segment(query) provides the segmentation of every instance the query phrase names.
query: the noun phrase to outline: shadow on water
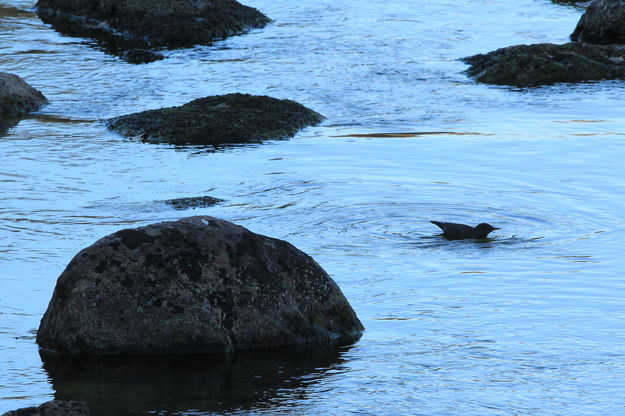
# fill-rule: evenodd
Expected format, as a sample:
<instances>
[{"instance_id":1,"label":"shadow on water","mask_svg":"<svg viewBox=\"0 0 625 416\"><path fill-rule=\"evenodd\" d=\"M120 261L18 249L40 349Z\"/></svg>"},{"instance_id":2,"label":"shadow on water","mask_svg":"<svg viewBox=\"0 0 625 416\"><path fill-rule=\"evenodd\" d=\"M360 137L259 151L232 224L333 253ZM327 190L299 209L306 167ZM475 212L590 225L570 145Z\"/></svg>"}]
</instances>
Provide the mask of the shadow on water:
<instances>
[{"instance_id":1,"label":"shadow on water","mask_svg":"<svg viewBox=\"0 0 625 416\"><path fill-rule=\"evenodd\" d=\"M40 352L44 368L51 380L56 399L85 401L89 406L92 415L113 415L150 413L165 414L176 414L187 411L206 413L219 413L235 410L265 408L282 398L286 399L301 398L304 388L312 382L322 379L330 368L334 370L344 362L342 355L351 347L342 345L325 348L255 350L237 353L231 356L208 355L196 356L81 356L63 355Z\"/></svg>"}]
</instances>

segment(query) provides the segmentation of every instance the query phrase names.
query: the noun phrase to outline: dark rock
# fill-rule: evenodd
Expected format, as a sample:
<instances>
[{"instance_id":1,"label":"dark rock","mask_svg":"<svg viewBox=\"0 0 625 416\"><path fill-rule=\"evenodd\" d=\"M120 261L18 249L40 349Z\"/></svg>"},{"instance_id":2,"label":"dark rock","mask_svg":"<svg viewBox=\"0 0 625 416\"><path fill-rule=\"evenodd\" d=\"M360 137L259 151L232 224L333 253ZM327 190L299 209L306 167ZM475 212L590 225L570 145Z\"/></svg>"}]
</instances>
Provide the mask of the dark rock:
<instances>
[{"instance_id":1,"label":"dark rock","mask_svg":"<svg viewBox=\"0 0 625 416\"><path fill-rule=\"evenodd\" d=\"M573 6L579 8L585 8L592 1L588 0L551 0L553 3L566 5Z\"/></svg>"},{"instance_id":2,"label":"dark rock","mask_svg":"<svg viewBox=\"0 0 625 416\"><path fill-rule=\"evenodd\" d=\"M270 20L256 9L242 5L234 0L46 0L39 0L36 5L38 14L44 22L52 24L54 28L65 34L93 37L102 41L117 44L122 49L164 47L186 47L198 44L210 44L212 41L243 33L252 28L264 27Z\"/></svg>"},{"instance_id":3,"label":"dark rock","mask_svg":"<svg viewBox=\"0 0 625 416\"><path fill-rule=\"evenodd\" d=\"M597 45L573 42L562 45L548 44L518 45L500 49L486 54L481 54L463 58L463 62L472 65L465 73L481 82L495 84L519 86L534 86L550 84L560 82L576 82L592 80L613 79L625 79L625 46L613 45Z\"/></svg>"},{"instance_id":4,"label":"dark rock","mask_svg":"<svg viewBox=\"0 0 625 416\"><path fill-rule=\"evenodd\" d=\"M70 401L53 400L44 403L37 407L24 408L4 413L2 416L89 416L89 410L86 404L82 402Z\"/></svg>"},{"instance_id":5,"label":"dark rock","mask_svg":"<svg viewBox=\"0 0 625 416\"><path fill-rule=\"evenodd\" d=\"M31 86L18 76L10 73L0 72L0 120L16 118L29 112L37 110L49 102L42 93Z\"/></svg>"},{"instance_id":6,"label":"dark rock","mask_svg":"<svg viewBox=\"0 0 625 416\"><path fill-rule=\"evenodd\" d=\"M109 128L127 137L141 136L144 141L167 142L182 145L190 144L213 145L232 143L248 143L259 142L266 139L277 139L291 137L301 128L321 122L323 116L293 101L281 100L266 96L256 96L245 94L228 94L219 96L213 96L197 99L181 106L141 112L110 119L107 122Z\"/></svg>"},{"instance_id":7,"label":"dark rock","mask_svg":"<svg viewBox=\"0 0 625 416\"><path fill-rule=\"evenodd\" d=\"M128 63L135 64L148 63L164 59L163 55L159 53L144 49L132 49L122 52L121 58Z\"/></svg>"},{"instance_id":8,"label":"dark rock","mask_svg":"<svg viewBox=\"0 0 625 416\"><path fill-rule=\"evenodd\" d=\"M599 44L625 44L625 0L595 0L589 5L579 21L574 31L571 35L571 40L575 41Z\"/></svg>"},{"instance_id":9,"label":"dark rock","mask_svg":"<svg viewBox=\"0 0 625 416\"><path fill-rule=\"evenodd\" d=\"M164 203L170 205L177 210L182 210L200 208L212 206L217 204L224 201L223 200L216 198L208 196L197 197L183 198L173 199L162 201Z\"/></svg>"},{"instance_id":10,"label":"dark rock","mask_svg":"<svg viewBox=\"0 0 625 416\"><path fill-rule=\"evenodd\" d=\"M37 341L41 348L64 353L99 354L145 354L224 353L251 348L326 343L341 339L357 340L363 327L337 285L313 259L286 242L253 233L243 227L211 217L190 217L174 222L165 222L135 229L122 230L101 239L81 252L73 259L59 278L51 301L39 327Z\"/></svg>"}]
</instances>

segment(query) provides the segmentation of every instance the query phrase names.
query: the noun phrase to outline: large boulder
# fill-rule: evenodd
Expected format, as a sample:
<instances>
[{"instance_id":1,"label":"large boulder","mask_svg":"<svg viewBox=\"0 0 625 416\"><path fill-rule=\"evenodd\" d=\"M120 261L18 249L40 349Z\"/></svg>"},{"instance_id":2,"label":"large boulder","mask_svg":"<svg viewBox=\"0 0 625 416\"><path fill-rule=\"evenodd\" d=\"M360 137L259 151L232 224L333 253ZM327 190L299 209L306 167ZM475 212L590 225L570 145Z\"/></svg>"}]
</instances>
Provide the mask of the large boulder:
<instances>
[{"instance_id":1,"label":"large boulder","mask_svg":"<svg viewBox=\"0 0 625 416\"><path fill-rule=\"evenodd\" d=\"M234 0L49 0L39 0L36 5L37 12L44 22L52 24L55 29L71 35L94 37L107 43L112 43L121 49L165 47L186 47L198 44L209 44L216 39L220 39L243 33L252 28L262 27L270 21L265 15L253 8L242 5Z\"/></svg>"},{"instance_id":2,"label":"large boulder","mask_svg":"<svg viewBox=\"0 0 625 416\"><path fill-rule=\"evenodd\" d=\"M23 115L29 112L37 110L49 102L42 93L34 88L17 75L0 71L0 121L7 119L13 119Z\"/></svg>"},{"instance_id":3,"label":"large boulder","mask_svg":"<svg viewBox=\"0 0 625 416\"><path fill-rule=\"evenodd\" d=\"M259 142L266 139L278 139L290 137L303 127L318 124L324 117L300 104L290 100L282 100L270 97L235 93L225 95L200 98L181 106L144 111L110 119L106 122L109 128L127 137L141 137L144 141L167 142L179 145L191 144L210 145Z\"/></svg>"},{"instance_id":4,"label":"large boulder","mask_svg":"<svg viewBox=\"0 0 625 416\"><path fill-rule=\"evenodd\" d=\"M576 82L592 80L613 79L625 79L625 46L615 45L597 45L573 42L562 45L551 44L547 43L506 47L486 54L480 54L464 58L463 61L471 66L465 73L481 82L494 84L520 86L534 86L550 84L561 82Z\"/></svg>"},{"instance_id":5,"label":"large boulder","mask_svg":"<svg viewBox=\"0 0 625 416\"><path fill-rule=\"evenodd\" d=\"M89 416L89 410L86 404L82 402L70 401L53 400L43 403L42 405L35 407L24 408L4 413L2 416Z\"/></svg>"},{"instance_id":6,"label":"large boulder","mask_svg":"<svg viewBox=\"0 0 625 416\"><path fill-rule=\"evenodd\" d=\"M38 330L37 341L41 348L64 353L97 354L146 354L229 353L235 350L332 342L336 340L357 339L363 327L337 285L314 260L287 242L256 234L240 226L216 218L199 216L132 229L122 230L101 239L76 255L59 278L50 303Z\"/></svg>"},{"instance_id":7,"label":"large boulder","mask_svg":"<svg viewBox=\"0 0 625 416\"><path fill-rule=\"evenodd\" d=\"M602 44L625 44L625 0L595 0L589 5L579 21L574 31L571 35L571 40L575 41Z\"/></svg>"}]
</instances>

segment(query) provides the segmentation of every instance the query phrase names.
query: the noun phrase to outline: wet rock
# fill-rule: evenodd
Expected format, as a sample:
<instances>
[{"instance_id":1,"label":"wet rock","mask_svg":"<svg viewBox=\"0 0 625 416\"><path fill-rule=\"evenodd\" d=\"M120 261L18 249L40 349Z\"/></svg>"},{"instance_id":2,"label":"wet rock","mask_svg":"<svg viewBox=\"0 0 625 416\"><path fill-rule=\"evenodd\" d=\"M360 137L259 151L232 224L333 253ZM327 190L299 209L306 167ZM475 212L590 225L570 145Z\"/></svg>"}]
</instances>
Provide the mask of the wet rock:
<instances>
[{"instance_id":1,"label":"wet rock","mask_svg":"<svg viewBox=\"0 0 625 416\"><path fill-rule=\"evenodd\" d=\"M552 0L553 3L567 5L574 6L579 8L583 8L587 6L592 1L588 0Z\"/></svg>"},{"instance_id":2,"label":"wet rock","mask_svg":"<svg viewBox=\"0 0 625 416\"><path fill-rule=\"evenodd\" d=\"M50 303L38 329L37 342L41 348L64 353L97 354L156 354L223 353L254 348L309 344L327 344L339 340L356 340L363 327L337 285L313 259L286 242L257 234L229 222L210 217L190 217L174 222L165 222L135 229L122 230L101 239L81 252L73 259L59 278Z\"/></svg>"},{"instance_id":3,"label":"wet rock","mask_svg":"<svg viewBox=\"0 0 625 416\"><path fill-rule=\"evenodd\" d=\"M31 86L18 76L10 73L0 72L0 120L16 118L29 112L37 110L49 102L42 93Z\"/></svg>"},{"instance_id":4,"label":"wet rock","mask_svg":"<svg viewBox=\"0 0 625 416\"><path fill-rule=\"evenodd\" d=\"M208 145L215 145L233 143L253 143L268 139L278 139L291 137L299 130L304 127L317 124L323 119L321 115L293 101L276 99L268 96L256 96L238 93L218 96L213 96L197 99L181 106L141 112L110 119L107 122L109 128L127 137L140 136L144 141L167 142L179 145L193 144Z\"/></svg>"},{"instance_id":5,"label":"wet rock","mask_svg":"<svg viewBox=\"0 0 625 416\"><path fill-rule=\"evenodd\" d=\"M562 45L548 44L518 45L500 49L486 54L479 54L462 59L471 66L465 73L481 82L495 84L519 86L534 86L550 84L560 82L576 82L592 80L613 79L625 79L625 46L615 45L597 45L573 42Z\"/></svg>"},{"instance_id":6,"label":"wet rock","mask_svg":"<svg viewBox=\"0 0 625 416\"><path fill-rule=\"evenodd\" d=\"M625 44L625 9L625 0L595 0L589 5L579 21L574 31L571 35L571 40L575 41L599 44Z\"/></svg>"},{"instance_id":7,"label":"wet rock","mask_svg":"<svg viewBox=\"0 0 625 416\"><path fill-rule=\"evenodd\" d=\"M270 20L256 9L242 5L234 0L71 0L39 0L36 5L37 13L43 21L50 24L60 32L72 35L93 37L102 41L118 45L121 49L167 47L186 47L198 44L210 44L212 41L243 33L252 28L264 27Z\"/></svg>"},{"instance_id":8,"label":"wet rock","mask_svg":"<svg viewBox=\"0 0 625 416\"><path fill-rule=\"evenodd\" d=\"M224 201L223 200L216 198L208 196L202 196L198 197L180 198L161 201L164 203L171 206L177 210L182 210L200 208L212 206L217 204Z\"/></svg>"},{"instance_id":9,"label":"wet rock","mask_svg":"<svg viewBox=\"0 0 625 416\"><path fill-rule=\"evenodd\" d=\"M4 413L2 416L89 416L89 409L85 403L76 401L69 401L53 400L44 403L37 407L24 408Z\"/></svg>"},{"instance_id":10,"label":"wet rock","mask_svg":"<svg viewBox=\"0 0 625 416\"><path fill-rule=\"evenodd\" d=\"M125 61L129 63L135 64L148 63L164 59L163 55L159 53L144 49L133 49L122 52L121 58Z\"/></svg>"}]
</instances>

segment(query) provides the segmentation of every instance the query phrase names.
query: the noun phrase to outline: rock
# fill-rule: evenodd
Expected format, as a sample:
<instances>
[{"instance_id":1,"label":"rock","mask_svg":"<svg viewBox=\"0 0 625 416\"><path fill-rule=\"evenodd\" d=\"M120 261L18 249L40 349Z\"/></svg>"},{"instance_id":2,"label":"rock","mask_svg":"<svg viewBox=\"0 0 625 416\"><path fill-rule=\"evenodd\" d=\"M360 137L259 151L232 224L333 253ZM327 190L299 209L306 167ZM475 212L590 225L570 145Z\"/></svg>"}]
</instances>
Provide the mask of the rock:
<instances>
[{"instance_id":1,"label":"rock","mask_svg":"<svg viewBox=\"0 0 625 416\"><path fill-rule=\"evenodd\" d=\"M553 3L567 5L576 7L581 8L585 8L589 3L590 5L590 0L552 0Z\"/></svg>"},{"instance_id":2,"label":"rock","mask_svg":"<svg viewBox=\"0 0 625 416\"><path fill-rule=\"evenodd\" d=\"M223 200L209 196L202 196L200 197L180 198L161 201L162 202L173 207L174 209L179 210L193 209L198 208L202 208L212 206L217 204L224 201Z\"/></svg>"},{"instance_id":3,"label":"rock","mask_svg":"<svg viewBox=\"0 0 625 416\"><path fill-rule=\"evenodd\" d=\"M337 285L314 260L287 242L256 234L240 226L216 218L199 216L132 229L122 230L101 239L76 255L58 279L51 301L39 327L37 341L41 348L62 353L101 354L186 354L229 353L236 350L307 344L326 344L339 340L354 340L359 337L363 327Z\"/></svg>"},{"instance_id":4,"label":"rock","mask_svg":"<svg viewBox=\"0 0 625 416\"><path fill-rule=\"evenodd\" d=\"M61 0L39 0L36 5L36 12L44 22L51 24L57 30L65 34L93 37L102 41L118 45L121 49L165 47L188 47L197 44L209 44L216 40L243 33L251 29L265 26L270 20L256 9L242 5L234 0Z\"/></svg>"},{"instance_id":5,"label":"rock","mask_svg":"<svg viewBox=\"0 0 625 416\"><path fill-rule=\"evenodd\" d=\"M123 52L121 56L122 59L127 62L133 64L150 63L158 60L162 60L165 58L162 54L144 49L132 49Z\"/></svg>"},{"instance_id":6,"label":"rock","mask_svg":"<svg viewBox=\"0 0 625 416\"><path fill-rule=\"evenodd\" d=\"M7 119L16 118L29 112L37 110L49 102L42 93L31 86L18 76L10 73L0 72L0 120Z\"/></svg>"},{"instance_id":7,"label":"rock","mask_svg":"<svg viewBox=\"0 0 625 416\"><path fill-rule=\"evenodd\" d=\"M89 416L89 410L85 402L53 400L44 403L37 407L24 408L4 413L2 416Z\"/></svg>"},{"instance_id":8,"label":"rock","mask_svg":"<svg viewBox=\"0 0 625 416\"><path fill-rule=\"evenodd\" d=\"M625 66L621 59L625 54L625 46L613 45L597 45L573 42L562 45L548 44L518 45L500 49L486 54L481 54L463 58L463 62L472 65L465 73L481 82L495 84L519 86L534 86L550 84L560 82L576 82L592 80L613 79L625 79Z\"/></svg>"},{"instance_id":9,"label":"rock","mask_svg":"<svg viewBox=\"0 0 625 416\"><path fill-rule=\"evenodd\" d=\"M260 142L266 139L278 139L292 137L299 129L311 125L315 125L322 121L323 116L293 101L276 99L271 97L242 94L217 95L198 99L181 106L141 112L110 119L107 122L109 128L127 137L141 136L144 141L167 142L179 145L193 144L208 145L217 145L231 143L247 143Z\"/></svg>"},{"instance_id":10,"label":"rock","mask_svg":"<svg viewBox=\"0 0 625 416\"><path fill-rule=\"evenodd\" d=\"M571 35L571 40L581 42L585 42L599 44L625 44L625 12L625 0L595 0L589 5L579 21L574 31Z\"/></svg>"}]
</instances>

